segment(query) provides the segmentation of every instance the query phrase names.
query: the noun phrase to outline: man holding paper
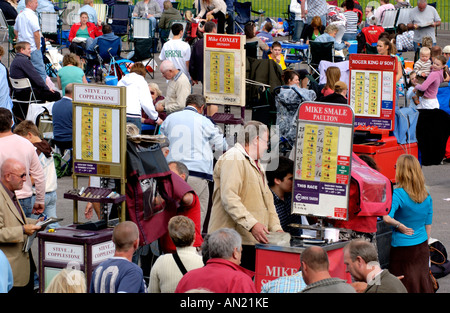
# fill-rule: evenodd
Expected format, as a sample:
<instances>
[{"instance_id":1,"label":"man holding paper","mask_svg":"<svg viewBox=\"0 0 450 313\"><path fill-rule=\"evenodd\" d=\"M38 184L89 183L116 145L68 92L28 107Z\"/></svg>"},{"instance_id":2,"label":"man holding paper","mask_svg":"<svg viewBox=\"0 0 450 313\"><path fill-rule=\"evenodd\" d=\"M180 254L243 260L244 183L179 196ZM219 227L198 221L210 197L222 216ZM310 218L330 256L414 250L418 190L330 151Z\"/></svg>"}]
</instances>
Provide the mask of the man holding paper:
<instances>
[{"instance_id":1,"label":"man holding paper","mask_svg":"<svg viewBox=\"0 0 450 313\"><path fill-rule=\"evenodd\" d=\"M28 238L42 227L35 225L39 220L27 218L16 197L15 191L22 189L26 176L26 166L17 160L9 158L4 161L0 169L0 248L7 257L13 271L14 283L10 293L22 294L23 293L33 293L34 285L34 274L36 268L30 251L23 251Z\"/></svg>"}]
</instances>

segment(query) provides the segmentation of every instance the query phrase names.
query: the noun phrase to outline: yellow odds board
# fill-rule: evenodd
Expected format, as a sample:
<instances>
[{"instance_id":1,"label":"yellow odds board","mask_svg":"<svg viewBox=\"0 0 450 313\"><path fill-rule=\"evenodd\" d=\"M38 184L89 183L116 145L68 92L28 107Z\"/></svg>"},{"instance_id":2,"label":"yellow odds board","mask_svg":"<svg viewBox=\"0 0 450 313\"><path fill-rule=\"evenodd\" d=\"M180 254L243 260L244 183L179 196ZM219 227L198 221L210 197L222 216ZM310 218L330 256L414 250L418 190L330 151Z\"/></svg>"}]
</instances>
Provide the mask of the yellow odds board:
<instances>
[{"instance_id":1,"label":"yellow odds board","mask_svg":"<svg viewBox=\"0 0 450 313\"><path fill-rule=\"evenodd\" d=\"M81 150L82 158L86 160L93 160L93 109L89 107L82 107L81 126Z\"/></svg>"},{"instance_id":2,"label":"yellow odds board","mask_svg":"<svg viewBox=\"0 0 450 313\"><path fill-rule=\"evenodd\" d=\"M351 73L350 81L352 93L350 96L350 106L354 108L354 112L360 116L379 117L381 113L381 72L375 71L360 71L356 70Z\"/></svg>"}]
</instances>

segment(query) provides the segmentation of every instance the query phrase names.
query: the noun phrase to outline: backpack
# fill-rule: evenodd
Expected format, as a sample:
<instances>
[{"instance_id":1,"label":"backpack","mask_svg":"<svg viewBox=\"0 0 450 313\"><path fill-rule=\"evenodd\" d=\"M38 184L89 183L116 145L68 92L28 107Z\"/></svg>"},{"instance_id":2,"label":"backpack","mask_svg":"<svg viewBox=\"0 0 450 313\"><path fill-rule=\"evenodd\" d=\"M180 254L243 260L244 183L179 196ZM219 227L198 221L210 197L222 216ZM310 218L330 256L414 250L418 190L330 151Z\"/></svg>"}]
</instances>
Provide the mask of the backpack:
<instances>
[{"instance_id":1,"label":"backpack","mask_svg":"<svg viewBox=\"0 0 450 313\"><path fill-rule=\"evenodd\" d=\"M66 150L65 156L61 156L61 154L54 152L53 155L54 162L57 178L60 178L64 176L69 176L72 174L72 170L71 165L72 162L70 158L70 150Z\"/></svg>"},{"instance_id":2,"label":"backpack","mask_svg":"<svg viewBox=\"0 0 450 313\"><path fill-rule=\"evenodd\" d=\"M351 174L352 180L356 181L356 187L359 193L358 200L355 204L357 207L356 214L359 216L383 216L388 214L390 210L392 201L392 185L390 180L382 174L370 167L354 153L352 155L352 163Z\"/></svg>"}]
</instances>

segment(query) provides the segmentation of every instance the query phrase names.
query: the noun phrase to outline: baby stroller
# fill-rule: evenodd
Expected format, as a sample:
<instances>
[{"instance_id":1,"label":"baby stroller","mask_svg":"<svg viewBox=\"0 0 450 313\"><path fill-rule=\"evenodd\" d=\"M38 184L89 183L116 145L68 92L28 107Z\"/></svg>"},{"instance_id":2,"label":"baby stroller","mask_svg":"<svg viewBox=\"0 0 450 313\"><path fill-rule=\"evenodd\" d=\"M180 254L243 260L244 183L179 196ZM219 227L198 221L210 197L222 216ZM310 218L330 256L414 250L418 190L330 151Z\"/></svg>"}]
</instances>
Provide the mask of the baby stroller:
<instances>
[{"instance_id":1,"label":"baby stroller","mask_svg":"<svg viewBox=\"0 0 450 313\"><path fill-rule=\"evenodd\" d=\"M297 119L299 106L304 100L304 99L297 89L287 86L280 86L275 88L273 92L275 97L275 104L277 112L276 117L276 124L279 127L280 143L279 149L281 154L288 155L295 143L297 128Z\"/></svg>"},{"instance_id":2,"label":"baby stroller","mask_svg":"<svg viewBox=\"0 0 450 313\"><path fill-rule=\"evenodd\" d=\"M109 55L109 63L103 58L99 51L99 47L98 45L93 48L97 56L97 61L93 66L93 77L95 78L95 82L102 82L104 76L105 77L105 81L108 85L110 83L117 86L117 82L125 75L128 74L130 69L134 63L133 61L127 59L123 59L117 60L111 53L111 46L107 51Z\"/></svg>"}]
</instances>

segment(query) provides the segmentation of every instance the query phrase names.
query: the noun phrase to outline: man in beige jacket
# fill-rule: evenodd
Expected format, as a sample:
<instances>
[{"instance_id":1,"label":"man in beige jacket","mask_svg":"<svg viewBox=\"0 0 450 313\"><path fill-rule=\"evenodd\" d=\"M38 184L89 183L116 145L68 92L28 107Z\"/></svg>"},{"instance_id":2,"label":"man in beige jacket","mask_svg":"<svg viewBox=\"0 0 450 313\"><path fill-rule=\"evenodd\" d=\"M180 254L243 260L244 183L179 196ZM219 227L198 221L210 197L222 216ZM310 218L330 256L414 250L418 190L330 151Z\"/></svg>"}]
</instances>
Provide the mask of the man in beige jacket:
<instances>
[{"instance_id":1,"label":"man in beige jacket","mask_svg":"<svg viewBox=\"0 0 450 313\"><path fill-rule=\"evenodd\" d=\"M164 60L160 65L160 70L164 78L168 80L166 95L165 99L158 101L155 108L159 112L166 112L168 115L174 112L183 110L186 106L186 100L187 96L191 94L191 84L188 77L180 70L176 68L172 61L168 60Z\"/></svg>"},{"instance_id":2,"label":"man in beige jacket","mask_svg":"<svg viewBox=\"0 0 450 313\"><path fill-rule=\"evenodd\" d=\"M15 195L15 190L22 189L23 184L26 179L26 168L20 161L13 159L8 159L3 162L0 171L0 248L7 257L12 268L14 281L13 287L10 292L16 294L33 292L34 281L33 276L35 269L34 262L30 252L22 250L29 236L42 228L35 225L38 220L27 218L18 201Z\"/></svg>"},{"instance_id":3,"label":"man in beige jacket","mask_svg":"<svg viewBox=\"0 0 450 313\"><path fill-rule=\"evenodd\" d=\"M267 233L276 231L283 232L274 204L273 196L268 185L264 170L258 162L263 153L267 150L269 137L268 129L264 124L254 121L248 121L244 127L245 139L243 145L237 143L223 155L219 159L215 165L213 177L214 182L213 203L208 231L210 233L222 227L235 229L242 237L243 250L241 264L246 269L255 270L255 243L268 243Z\"/></svg>"}]
</instances>

